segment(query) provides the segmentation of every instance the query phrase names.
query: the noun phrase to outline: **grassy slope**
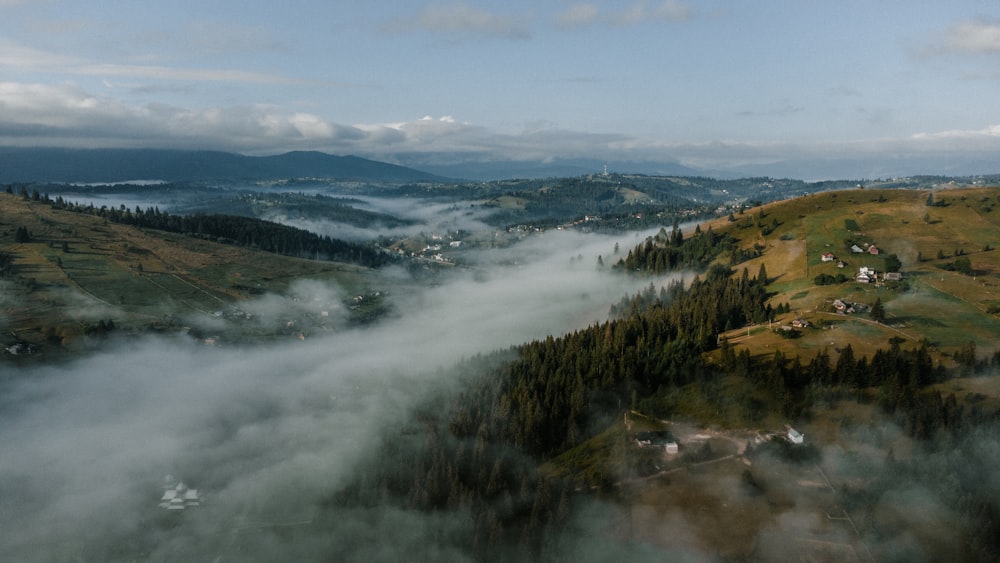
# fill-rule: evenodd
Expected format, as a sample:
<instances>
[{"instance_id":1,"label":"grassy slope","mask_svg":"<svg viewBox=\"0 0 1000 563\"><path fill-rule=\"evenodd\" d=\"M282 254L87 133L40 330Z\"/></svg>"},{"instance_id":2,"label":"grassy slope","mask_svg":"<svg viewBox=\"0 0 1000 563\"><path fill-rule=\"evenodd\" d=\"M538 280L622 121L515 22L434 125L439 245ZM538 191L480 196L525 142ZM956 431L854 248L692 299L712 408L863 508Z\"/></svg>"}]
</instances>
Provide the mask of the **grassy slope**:
<instances>
[{"instance_id":1,"label":"grassy slope","mask_svg":"<svg viewBox=\"0 0 1000 563\"><path fill-rule=\"evenodd\" d=\"M6 335L13 333L26 342L41 344L49 328L71 338L80 332L84 323L111 318L117 325L134 328L172 321L187 315L214 311L263 291L283 292L292 281L304 277L334 281L353 292L366 286L365 269L343 264L295 259L173 234L108 223L97 217L53 209L45 203L24 201L16 196L0 192L0 250L15 256L15 274L4 281L0 327ZM24 225L32 235L30 243L14 243L15 229Z\"/></svg>"},{"instance_id":2,"label":"grassy slope","mask_svg":"<svg viewBox=\"0 0 1000 563\"><path fill-rule=\"evenodd\" d=\"M946 357L971 339L981 352L993 352L1000 340L1000 318L986 311L1000 302L1000 251L982 249L1000 247L1000 212L987 210L1000 201L999 188L936 190L935 200L949 202L948 207L926 207L927 191L893 190L857 190L821 193L748 210L745 214L768 226L776 219L780 226L764 237L759 228L741 229L724 219L711 224L716 231L732 231L746 249L756 244L766 247L762 256L742 264L754 275L763 263L772 281L773 304L789 302L792 312L775 318L780 324L801 316L816 325L836 327L806 329L801 339L785 340L768 331L735 330L728 335L733 342L767 355L776 348L807 358L824 346L835 356L835 350L849 344L861 354L869 354L896 335L912 342L925 338ZM853 276L861 265L884 271L884 254L898 255L909 291L901 291L850 282L831 286L814 286L813 279L821 273ZM879 297L888 312L885 326L871 322L867 314L833 315L830 305L835 298L871 305ZM977 274L974 278L937 267L953 261L958 250L964 250ZM850 253L846 240L873 243L883 251L881 256ZM839 270L834 262L821 262L823 252L831 252L848 264ZM861 230L847 231L852 220ZM939 251L945 253L945 259L937 259Z\"/></svg>"}]
</instances>

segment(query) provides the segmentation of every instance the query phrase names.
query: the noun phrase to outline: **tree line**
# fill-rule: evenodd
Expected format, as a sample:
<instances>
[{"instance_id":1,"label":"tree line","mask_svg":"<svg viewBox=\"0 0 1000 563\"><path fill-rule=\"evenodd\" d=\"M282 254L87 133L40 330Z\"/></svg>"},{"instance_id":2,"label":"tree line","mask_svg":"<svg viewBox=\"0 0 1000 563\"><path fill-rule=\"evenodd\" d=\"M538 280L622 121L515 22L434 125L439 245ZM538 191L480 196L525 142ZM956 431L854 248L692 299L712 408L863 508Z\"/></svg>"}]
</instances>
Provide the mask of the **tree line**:
<instances>
[{"instance_id":1,"label":"tree line","mask_svg":"<svg viewBox=\"0 0 1000 563\"><path fill-rule=\"evenodd\" d=\"M662 227L657 235L647 239L628 252L627 256L618 260L614 265L617 270L628 272L639 272L656 275L683 269L704 270L723 250L729 250L734 242L732 238L716 234L711 227L705 232L701 232L700 226L696 227L694 235L689 241L685 239L676 221L669 233Z\"/></svg>"},{"instance_id":2,"label":"tree line","mask_svg":"<svg viewBox=\"0 0 1000 563\"><path fill-rule=\"evenodd\" d=\"M116 223L183 234L246 247L282 255L311 259L346 262L371 267L378 267L395 260L394 256L369 245L349 242L317 234L307 230L260 219L224 214L210 214L174 215L155 207L129 209L122 205L118 208L105 206L96 207L92 204L84 205L66 201L60 196L53 200L47 194L38 196L38 200L49 203L53 208L94 215Z\"/></svg>"}]
</instances>

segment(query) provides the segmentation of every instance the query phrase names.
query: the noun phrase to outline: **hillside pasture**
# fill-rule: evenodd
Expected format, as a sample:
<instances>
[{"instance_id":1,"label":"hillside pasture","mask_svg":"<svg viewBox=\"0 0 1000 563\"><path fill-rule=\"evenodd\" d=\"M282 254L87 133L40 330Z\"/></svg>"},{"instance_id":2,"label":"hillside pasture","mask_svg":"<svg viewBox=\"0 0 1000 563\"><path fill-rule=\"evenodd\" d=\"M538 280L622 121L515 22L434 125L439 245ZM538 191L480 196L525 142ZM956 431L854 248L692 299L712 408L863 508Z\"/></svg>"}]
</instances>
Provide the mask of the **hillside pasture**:
<instances>
[{"instance_id":1,"label":"hillside pasture","mask_svg":"<svg viewBox=\"0 0 1000 563\"><path fill-rule=\"evenodd\" d=\"M744 210L733 223L722 217L702 225L737 237L739 249L763 248L762 255L734 266L737 273L746 267L753 276L763 263L771 280L772 306L788 303L792 313L774 316L774 325L788 324L795 318L804 318L814 326L800 331L800 338L784 339L769 330L734 329L725 335L733 345L748 346L755 355L768 355L779 349L791 358L797 355L807 359L820 349L836 350L850 344L856 353L871 354L895 335L914 344L924 338L941 354L937 358L950 365L950 352L972 340L983 353L995 351L1000 338L1000 250L1000 209L1000 187L926 190L874 190L860 189L819 193ZM861 265L887 272L887 255L896 255L902 264L903 281L882 287L852 281ZM877 298L883 302L887 316L885 326L872 322L867 312L836 316L831 303L836 299L871 306ZM968 259L973 272L971 276L948 270L959 256ZM848 277L850 281L831 285L814 285L819 274ZM851 252L852 243L866 250L870 244L879 248L879 255ZM836 260L823 262L822 253L834 253ZM929 196L937 205L927 206ZM838 259L846 264L842 269L837 266Z\"/></svg>"},{"instance_id":2,"label":"hillside pasture","mask_svg":"<svg viewBox=\"0 0 1000 563\"><path fill-rule=\"evenodd\" d=\"M55 209L42 202L26 201L9 194L0 194L0 248L13 256L13 273L6 281L5 312L0 328L24 341L41 344L60 338L64 343L81 334L87 324L110 319L121 329L142 329L150 324L177 323L189 316L214 312L262 293L283 293L296 279L307 278L326 282L339 289L345 299L352 293L362 293L372 280L367 269L350 265L285 257L177 234L145 230L107 222L96 216ZM13 242L14 227L26 227L32 236L28 243ZM30 307L10 306L30 302Z\"/></svg>"}]
</instances>

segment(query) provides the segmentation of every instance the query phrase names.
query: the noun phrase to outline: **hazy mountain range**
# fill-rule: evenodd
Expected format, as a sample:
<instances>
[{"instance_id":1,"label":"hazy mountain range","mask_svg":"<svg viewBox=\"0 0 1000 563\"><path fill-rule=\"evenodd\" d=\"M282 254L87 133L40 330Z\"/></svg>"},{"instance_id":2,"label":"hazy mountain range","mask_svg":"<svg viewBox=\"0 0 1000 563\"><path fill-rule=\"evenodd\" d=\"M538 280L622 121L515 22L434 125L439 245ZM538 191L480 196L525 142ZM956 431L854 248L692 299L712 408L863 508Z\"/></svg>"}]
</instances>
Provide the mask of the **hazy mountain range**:
<instances>
[{"instance_id":1,"label":"hazy mountain range","mask_svg":"<svg viewBox=\"0 0 1000 563\"><path fill-rule=\"evenodd\" d=\"M119 182L139 180L194 181L250 178L255 179L271 179L317 177L348 180L395 182L449 181L433 174L405 167L352 156L337 156L315 151L304 152L300 151L271 156L250 156L218 151L193 151L142 149L99 149L87 150L52 148L0 148L0 182Z\"/></svg>"},{"instance_id":2,"label":"hazy mountain range","mask_svg":"<svg viewBox=\"0 0 1000 563\"><path fill-rule=\"evenodd\" d=\"M461 155L400 154L393 157L396 164L355 156L339 156L317 151L298 151L268 156L249 156L231 152L202 150L21 148L0 148L0 182L80 183L121 182L143 180L181 181L256 180L310 178L398 183L479 181L533 178L573 177L604 172L672 176L725 178L766 177L779 178L861 180L928 174L960 176L997 173L994 161L972 154L945 160L925 159L920 163L904 157L877 157L854 159L783 160L765 163L745 163L739 166L720 168L691 167L674 160L635 160L584 158L529 160L466 159Z\"/></svg>"}]
</instances>

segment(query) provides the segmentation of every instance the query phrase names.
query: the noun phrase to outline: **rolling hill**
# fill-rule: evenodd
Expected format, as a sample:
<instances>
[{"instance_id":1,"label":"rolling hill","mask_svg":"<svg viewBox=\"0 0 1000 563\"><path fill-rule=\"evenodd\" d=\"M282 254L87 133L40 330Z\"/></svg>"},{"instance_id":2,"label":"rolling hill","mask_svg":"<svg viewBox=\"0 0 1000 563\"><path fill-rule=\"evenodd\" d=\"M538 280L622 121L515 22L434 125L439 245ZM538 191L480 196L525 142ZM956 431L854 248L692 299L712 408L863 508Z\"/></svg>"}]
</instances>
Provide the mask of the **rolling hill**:
<instances>
[{"instance_id":1,"label":"rolling hill","mask_svg":"<svg viewBox=\"0 0 1000 563\"><path fill-rule=\"evenodd\" d=\"M326 330L367 311L360 310L343 317L321 315L322 310L343 312L341 301L367 292L377 282L369 269L351 264L294 258L218 242L213 238L195 237L115 223L98 216L53 208L46 203L0 192L0 305L5 313L0 319L4 348L21 342L33 349L72 351L74 342L110 321L121 331L135 334L151 330L177 331L190 326L194 318L235 316L240 327L230 338L281 334L278 328L245 318L239 312L239 303L267 292L282 294L299 278L333 281L347 293L318 302L315 311L302 311L303 317L311 317L313 330ZM295 336L303 331L301 320ZM233 329L218 327L216 333Z\"/></svg>"},{"instance_id":2,"label":"rolling hill","mask_svg":"<svg viewBox=\"0 0 1000 563\"><path fill-rule=\"evenodd\" d=\"M753 275L763 266L771 280L772 306L788 304L788 312L775 314L772 326L742 327L724 335L734 344L750 347L757 352L769 353L778 348L806 358L825 348L832 351L848 344L865 355L898 336L908 342L929 341L948 365L954 352L971 341L982 351L995 351L1000 337L1000 252L1000 216L995 210L1000 201L1000 187L929 190L846 190L820 193L748 209L730 221L724 217L700 226L735 236L747 260L736 265L737 272L745 267ZM784 339L772 329L782 326L789 327L794 319L806 320L811 327L798 331L802 338ZM883 323L873 321L868 310L878 300L884 305L886 317ZM878 282L859 283L855 280L863 266L877 272ZM833 303L837 300L858 306L855 313L840 312ZM900 280L884 280L884 274L892 269L902 275ZM842 283L818 284L817 279L842 277ZM954 266L967 260L971 268L964 273Z\"/></svg>"}]
</instances>

